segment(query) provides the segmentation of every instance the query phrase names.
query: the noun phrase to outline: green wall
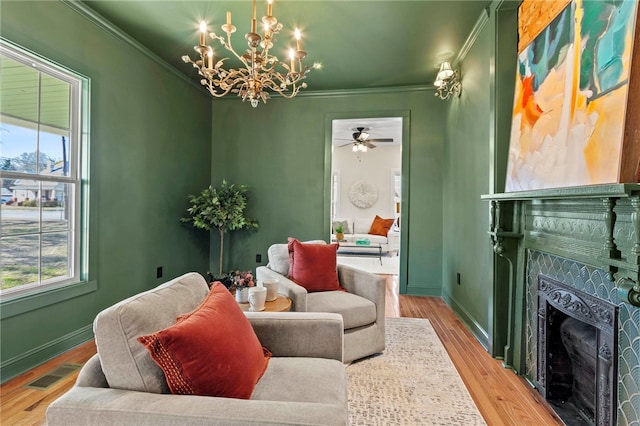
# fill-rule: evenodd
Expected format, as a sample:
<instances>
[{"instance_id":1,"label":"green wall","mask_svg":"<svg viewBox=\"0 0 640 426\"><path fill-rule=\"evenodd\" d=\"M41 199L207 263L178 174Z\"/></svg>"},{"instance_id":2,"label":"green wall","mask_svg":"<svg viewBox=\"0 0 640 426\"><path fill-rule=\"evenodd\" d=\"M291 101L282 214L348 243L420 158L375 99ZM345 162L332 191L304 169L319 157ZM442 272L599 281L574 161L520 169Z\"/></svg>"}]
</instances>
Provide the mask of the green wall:
<instances>
[{"instance_id":1,"label":"green wall","mask_svg":"<svg viewBox=\"0 0 640 426\"><path fill-rule=\"evenodd\" d=\"M491 268L492 260L487 232L488 228L488 204L480 200L480 195L489 192L490 172L489 168L490 152L489 124L490 120L489 82L489 29L486 25L479 34L461 66L462 80L462 93L460 97L451 100L446 120L445 169L444 235L443 292L448 301L485 342L488 328L488 304L492 291ZM456 273L460 273L460 284L457 284Z\"/></svg>"},{"instance_id":2,"label":"green wall","mask_svg":"<svg viewBox=\"0 0 640 426\"><path fill-rule=\"evenodd\" d=\"M325 231L328 220L326 169L330 167L325 151L325 118L329 116L353 114L359 118L370 112L378 115L386 111L406 111L410 116L409 138L403 149L403 158L407 160L403 167L403 184L409 192L403 205L403 222L406 248L403 254L409 265L404 277L408 293L440 295L442 278L442 184L444 103L434 97L431 90L400 89L392 91L301 95L293 99L274 98L256 108L236 100L213 100L213 117L212 180L217 184L223 178L250 186L248 215L260 222L260 228L252 233L241 231L232 235L226 248L226 268L256 268L255 255L262 254L262 264L266 264L269 244L286 241L289 236L301 239L326 239ZM218 240L215 236L212 240L212 268L217 269ZM308 82L312 86L312 74Z\"/></svg>"},{"instance_id":3,"label":"green wall","mask_svg":"<svg viewBox=\"0 0 640 426\"><path fill-rule=\"evenodd\" d=\"M504 187L513 102L513 92L517 54L517 7L520 1L507 1L497 0L492 3L487 15L481 16L468 41L470 46L461 61L462 97L451 100L446 116L444 198L443 297L467 325L482 344L496 357L502 356L506 339L505 328L510 294L506 291L498 291L493 285L495 274L497 280L508 280L508 264L502 259L494 258L489 237L490 215L489 203L480 199L481 195L502 191ZM460 285L456 282L460 273Z\"/></svg>"},{"instance_id":4,"label":"green wall","mask_svg":"<svg viewBox=\"0 0 640 426\"><path fill-rule=\"evenodd\" d=\"M91 322L100 310L122 299L191 270L207 272L209 252L207 236L179 223L187 208L186 194L197 192L210 182L211 132L211 100L200 89L161 66L123 40L113 35L70 7L60 2L4 2L0 3L0 36L86 76L91 80L90 143L90 160L89 279L95 291L82 292L61 291L22 299L1 305L1 381L6 380L92 337ZM156 280L157 266L163 266L165 276Z\"/></svg>"}]
</instances>

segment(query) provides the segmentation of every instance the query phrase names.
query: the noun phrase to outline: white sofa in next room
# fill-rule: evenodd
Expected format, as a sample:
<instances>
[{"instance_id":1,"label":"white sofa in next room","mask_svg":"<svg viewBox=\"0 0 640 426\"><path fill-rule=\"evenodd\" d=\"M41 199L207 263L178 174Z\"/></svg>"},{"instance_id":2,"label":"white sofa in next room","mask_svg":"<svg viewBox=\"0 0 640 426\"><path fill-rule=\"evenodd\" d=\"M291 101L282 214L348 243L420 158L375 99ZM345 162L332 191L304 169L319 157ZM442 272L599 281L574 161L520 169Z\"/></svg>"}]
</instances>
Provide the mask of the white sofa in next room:
<instances>
[{"instance_id":1,"label":"white sofa in next room","mask_svg":"<svg viewBox=\"0 0 640 426\"><path fill-rule=\"evenodd\" d=\"M377 243L381 244L382 252L398 252L399 248L400 231L395 224L391 226L386 236L370 234L371 227L374 221L374 217L360 217L358 218L335 218L332 222L332 230L331 241L337 241L334 228L340 221L343 225L344 231L344 239L348 242L355 242L358 240L366 239L372 244Z\"/></svg>"}]
</instances>

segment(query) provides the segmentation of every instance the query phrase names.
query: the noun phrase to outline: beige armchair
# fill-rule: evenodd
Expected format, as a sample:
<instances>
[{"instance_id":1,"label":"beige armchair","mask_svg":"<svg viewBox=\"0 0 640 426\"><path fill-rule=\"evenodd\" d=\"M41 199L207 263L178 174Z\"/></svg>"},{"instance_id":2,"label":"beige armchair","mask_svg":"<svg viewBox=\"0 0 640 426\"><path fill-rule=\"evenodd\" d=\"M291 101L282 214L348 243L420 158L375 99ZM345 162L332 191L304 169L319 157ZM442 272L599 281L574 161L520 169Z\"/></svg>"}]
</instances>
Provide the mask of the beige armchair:
<instances>
[{"instance_id":1,"label":"beige armchair","mask_svg":"<svg viewBox=\"0 0 640 426\"><path fill-rule=\"evenodd\" d=\"M348 421L346 372L343 363L342 318L336 314L246 312L247 316L261 344L273 353L268 366L249 399L170 394L163 371L154 362L143 345L136 338L175 324L176 317L197 308L210 291L205 280L200 274L190 273L148 291L131 297L103 311L94 322L98 352L83 367L73 388L50 405L45 417L49 426L68 425L264 425L346 425Z\"/></svg>"},{"instance_id":2,"label":"beige armchair","mask_svg":"<svg viewBox=\"0 0 640 426\"><path fill-rule=\"evenodd\" d=\"M385 281L383 277L343 265L337 265L338 281L347 291L328 291L308 293L305 288L288 279L289 263L287 244L274 244L268 250L269 264L257 268L257 278L259 282L265 279L277 279L279 283L279 293L286 295L292 300L292 311L337 313L343 316L344 334L343 362L347 363L383 351L385 347Z\"/></svg>"}]
</instances>

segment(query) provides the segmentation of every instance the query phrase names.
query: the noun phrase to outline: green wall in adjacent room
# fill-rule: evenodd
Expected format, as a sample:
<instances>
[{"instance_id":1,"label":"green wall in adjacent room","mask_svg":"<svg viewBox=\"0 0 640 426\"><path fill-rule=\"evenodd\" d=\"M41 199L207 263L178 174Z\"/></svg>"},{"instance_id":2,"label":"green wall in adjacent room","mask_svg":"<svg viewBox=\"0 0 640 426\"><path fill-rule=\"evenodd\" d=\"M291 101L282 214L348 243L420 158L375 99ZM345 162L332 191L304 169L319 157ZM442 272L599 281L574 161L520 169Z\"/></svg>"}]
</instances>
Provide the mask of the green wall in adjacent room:
<instances>
[{"instance_id":1,"label":"green wall in adjacent room","mask_svg":"<svg viewBox=\"0 0 640 426\"><path fill-rule=\"evenodd\" d=\"M410 132L403 157L408 159L408 164L403 164L403 185L408 185L408 197L403 202L403 226L407 225L405 258L409 265L406 275L407 293L441 295L442 269L442 200L444 103L434 97L431 90L399 89L374 93L357 92L353 93L300 95L293 99L274 98L256 108L236 100L214 100L213 115L212 178L215 185L225 178L234 183L244 183L250 185L248 215L260 222L260 228L254 232L242 231L232 234L225 248L227 254L225 268L256 268L255 255L262 254L262 264L266 264L269 244L287 241L289 236L303 240L328 238L325 231L328 220L326 168L331 166L325 158L325 118L329 116L354 114L358 118L370 112L377 115L386 111L406 111L410 116ZM212 236L212 268L217 269L218 238ZM310 86L314 78L312 73L308 78Z\"/></svg>"},{"instance_id":2,"label":"green wall in adjacent room","mask_svg":"<svg viewBox=\"0 0 640 426\"><path fill-rule=\"evenodd\" d=\"M47 293L1 305L1 381L6 380L92 337L91 323L100 310L120 300L191 270L206 273L209 260L208 238L178 222L187 209L186 194L196 192L210 182L211 132L211 100L202 90L159 64L64 3L47 1L37 2L4 2L0 4L0 34L3 38L88 77L91 85L89 142L90 152L90 174L87 181L90 188L89 247L89 280L97 290L51 304L53 296ZM157 266L163 266L164 276L156 280Z\"/></svg>"}]
</instances>

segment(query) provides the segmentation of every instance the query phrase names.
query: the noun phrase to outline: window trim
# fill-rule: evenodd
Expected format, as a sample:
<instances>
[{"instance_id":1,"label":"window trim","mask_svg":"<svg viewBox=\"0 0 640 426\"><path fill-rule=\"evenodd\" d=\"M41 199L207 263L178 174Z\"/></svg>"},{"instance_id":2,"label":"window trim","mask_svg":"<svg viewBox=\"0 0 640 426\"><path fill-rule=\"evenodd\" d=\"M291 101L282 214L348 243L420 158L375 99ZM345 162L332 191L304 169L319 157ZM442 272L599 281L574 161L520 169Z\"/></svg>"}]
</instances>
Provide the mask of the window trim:
<instances>
[{"instance_id":1,"label":"window trim","mask_svg":"<svg viewBox=\"0 0 640 426\"><path fill-rule=\"evenodd\" d=\"M0 53L12 59L70 84L70 118L69 135L75 143L70 143L69 175L54 178L37 175L32 176L40 181L54 180L63 183L72 183L75 188L71 207L73 214L69 228L73 235L69 240L73 245L74 254L70 260L73 276L67 279L13 291L0 297L0 319L45 306L97 290L97 283L89 280L89 186L89 143L90 79L83 75L51 60L19 46L0 36ZM13 172L2 172L3 176L13 177Z\"/></svg>"}]
</instances>

